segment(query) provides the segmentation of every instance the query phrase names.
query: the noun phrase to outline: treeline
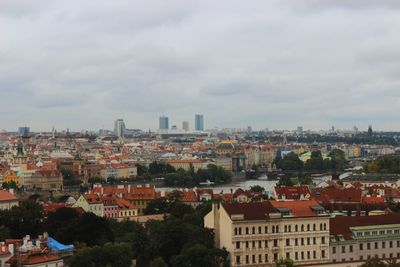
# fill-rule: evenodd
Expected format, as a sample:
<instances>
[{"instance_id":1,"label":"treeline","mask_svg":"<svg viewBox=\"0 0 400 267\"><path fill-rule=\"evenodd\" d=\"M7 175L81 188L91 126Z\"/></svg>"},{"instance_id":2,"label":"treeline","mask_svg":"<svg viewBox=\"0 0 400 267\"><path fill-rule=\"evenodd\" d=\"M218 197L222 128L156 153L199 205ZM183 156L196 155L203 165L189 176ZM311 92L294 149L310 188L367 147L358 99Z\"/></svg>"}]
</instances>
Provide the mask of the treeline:
<instances>
[{"instance_id":1,"label":"treeline","mask_svg":"<svg viewBox=\"0 0 400 267\"><path fill-rule=\"evenodd\" d=\"M161 162L152 162L149 167L143 166L138 167L138 175L143 176L163 176L165 179L165 186L169 186L188 187L194 187L199 185L200 183L208 181L212 182L216 184L221 184L226 183L230 181L232 176L231 172L227 171L221 167L213 164L209 164L206 169L199 169L196 171L191 163L189 170L180 169L176 170L172 165Z\"/></svg>"},{"instance_id":2,"label":"treeline","mask_svg":"<svg viewBox=\"0 0 400 267\"><path fill-rule=\"evenodd\" d=\"M400 156L396 155L391 155L389 156L384 156L377 159L369 162L364 165L364 171L368 172L369 173L390 173L395 174L400 173Z\"/></svg>"},{"instance_id":3,"label":"treeline","mask_svg":"<svg viewBox=\"0 0 400 267\"><path fill-rule=\"evenodd\" d=\"M119 222L104 218L98 217L91 213L82 213L70 208L61 208L45 217L40 206L33 202L23 202L20 207L15 207L8 211L0 211L0 239L13 238L21 238L28 234L35 237L47 230L48 234L63 244L74 244L78 252L67 262L68 266L75 267L85 267L89 266L102 267L110 266L127 267L132 265L132 259L136 259L137 266L152 267L159 266L172 267L195 266L220 266L220 262L225 266L229 266L227 252L214 247L213 232L203 227L203 218L211 209L211 203L206 203L195 209L182 203L178 197L169 199L168 207L169 215L164 221L150 221L144 226L132 221L125 221Z\"/></svg>"},{"instance_id":4,"label":"treeline","mask_svg":"<svg viewBox=\"0 0 400 267\"><path fill-rule=\"evenodd\" d=\"M321 151L313 151L310 158L304 164L296 153L292 152L283 157L277 156L274 161L274 164L280 169L287 171L300 171L298 172L307 171L343 171L346 164L345 155L343 151L339 149L335 149L330 152L329 157L324 159L322 155Z\"/></svg>"}]
</instances>

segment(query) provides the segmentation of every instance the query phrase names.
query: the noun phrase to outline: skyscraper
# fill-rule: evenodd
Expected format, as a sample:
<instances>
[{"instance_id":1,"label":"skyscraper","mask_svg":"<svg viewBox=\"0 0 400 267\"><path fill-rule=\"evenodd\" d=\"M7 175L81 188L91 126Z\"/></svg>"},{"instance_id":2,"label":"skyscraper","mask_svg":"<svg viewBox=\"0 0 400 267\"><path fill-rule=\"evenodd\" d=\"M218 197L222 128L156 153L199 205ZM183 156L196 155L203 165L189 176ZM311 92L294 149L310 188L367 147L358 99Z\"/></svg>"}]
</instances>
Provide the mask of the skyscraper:
<instances>
[{"instance_id":1,"label":"skyscraper","mask_svg":"<svg viewBox=\"0 0 400 267\"><path fill-rule=\"evenodd\" d=\"M169 120L167 116L161 116L159 119L159 129L162 130L168 130L169 128Z\"/></svg>"},{"instance_id":2,"label":"skyscraper","mask_svg":"<svg viewBox=\"0 0 400 267\"><path fill-rule=\"evenodd\" d=\"M29 136L30 132L30 128L25 126L26 127L19 127L18 129L19 135L25 137Z\"/></svg>"},{"instance_id":3,"label":"skyscraper","mask_svg":"<svg viewBox=\"0 0 400 267\"><path fill-rule=\"evenodd\" d=\"M116 136L120 138L124 138L125 126L124 121L123 123L123 119L117 119L115 122L114 132Z\"/></svg>"},{"instance_id":4,"label":"skyscraper","mask_svg":"<svg viewBox=\"0 0 400 267\"><path fill-rule=\"evenodd\" d=\"M196 114L195 117L195 131L204 131L204 118L203 114Z\"/></svg>"},{"instance_id":5,"label":"skyscraper","mask_svg":"<svg viewBox=\"0 0 400 267\"><path fill-rule=\"evenodd\" d=\"M187 132L188 130L189 132L189 122L187 121L183 121L182 124L182 129Z\"/></svg>"}]
</instances>

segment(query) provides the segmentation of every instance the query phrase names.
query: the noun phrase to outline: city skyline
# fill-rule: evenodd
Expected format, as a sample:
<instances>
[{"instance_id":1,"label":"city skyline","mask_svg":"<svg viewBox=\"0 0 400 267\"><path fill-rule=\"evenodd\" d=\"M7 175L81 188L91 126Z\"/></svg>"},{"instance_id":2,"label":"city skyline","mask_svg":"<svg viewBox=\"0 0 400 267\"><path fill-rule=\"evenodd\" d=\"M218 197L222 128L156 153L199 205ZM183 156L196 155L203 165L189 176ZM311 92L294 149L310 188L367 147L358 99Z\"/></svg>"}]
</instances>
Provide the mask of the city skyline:
<instances>
[{"instance_id":1,"label":"city skyline","mask_svg":"<svg viewBox=\"0 0 400 267\"><path fill-rule=\"evenodd\" d=\"M176 124L189 119L186 115L201 111L207 119L207 127L244 127L249 124L254 128L292 129L299 123L305 128L325 129L333 125L342 128L372 124L378 130L400 130L399 118L394 112L400 105L397 73L400 20L398 1L357 1L353 2L329 1L323 4L318 1L256 1L252 3L233 1L191 3L175 0L167 4L156 0L151 4L132 1L122 1L117 4L107 1L85 2L78 1L56 2L43 0L32 2L3 0L0 4L0 20L5 27L0 27L2 39L0 46L0 98L14 104L1 106L0 128L11 130L26 124L37 130L56 128L90 129L111 128L115 118L123 117L127 125L145 129L158 127L154 121L158 114L167 113L176 120Z\"/></svg>"}]
</instances>

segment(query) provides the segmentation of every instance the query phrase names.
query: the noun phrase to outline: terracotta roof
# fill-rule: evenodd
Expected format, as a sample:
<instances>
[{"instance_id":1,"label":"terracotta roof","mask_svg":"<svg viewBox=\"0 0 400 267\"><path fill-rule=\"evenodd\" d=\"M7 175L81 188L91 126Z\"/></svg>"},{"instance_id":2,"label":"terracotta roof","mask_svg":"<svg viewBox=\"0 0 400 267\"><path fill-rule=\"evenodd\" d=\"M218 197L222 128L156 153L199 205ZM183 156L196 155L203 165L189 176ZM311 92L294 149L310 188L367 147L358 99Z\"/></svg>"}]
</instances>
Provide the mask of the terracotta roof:
<instances>
[{"instance_id":1,"label":"terracotta roof","mask_svg":"<svg viewBox=\"0 0 400 267\"><path fill-rule=\"evenodd\" d=\"M185 191L184 189L181 200L183 202L198 202L199 200L196 194L193 190Z\"/></svg>"},{"instance_id":2,"label":"terracotta roof","mask_svg":"<svg viewBox=\"0 0 400 267\"><path fill-rule=\"evenodd\" d=\"M0 201L17 201L18 199L17 200L16 196L5 190L0 190Z\"/></svg>"},{"instance_id":3,"label":"terracotta roof","mask_svg":"<svg viewBox=\"0 0 400 267\"><path fill-rule=\"evenodd\" d=\"M363 203L367 204L368 203L384 203L385 201L384 197L363 197L362 202Z\"/></svg>"},{"instance_id":4,"label":"terracotta roof","mask_svg":"<svg viewBox=\"0 0 400 267\"><path fill-rule=\"evenodd\" d=\"M230 216L232 215L236 215L243 214L245 220L262 220L268 218L269 218L269 213L276 213L278 212L272 205L269 201L264 201L266 202L261 202L239 203L223 203L221 204L222 206Z\"/></svg>"},{"instance_id":5,"label":"terracotta roof","mask_svg":"<svg viewBox=\"0 0 400 267\"><path fill-rule=\"evenodd\" d=\"M310 200L304 200L284 201L280 201L272 200L270 201L272 205L276 208L287 208L291 210L291 215L294 217L307 217L316 216L316 213L310 208L313 207L320 207L320 206L317 201L316 201L312 199Z\"/></svg>"},{"instance_id":6,"label":"terracotta roof","mask_svg":"<svg viewBox=\"0 0 400 267\"><path fill-rule=\"evenodd\" d=\"M316 188L312 195L312 197L316 199L320 202L346 202L344 203L352 202L356 202L361 203L362 197L362 191L361 189L351 188L342 188L329 187L325 188Z\"/></svg>"},{"instance_id":7,"label":"terracotta roof","mask_svg":"<svg viewBox=\"0 0 400 267\"><path fill-rule=\"evenodd\" d=\"M177 164L182 163L200 163L204 162L198 159L169 159L171 160L167 160L166 163L179 163Z\"/></svg>"},{"instance_id":8,"label":"terracotta roof","mask_svg":"<svg viewBox=\"0 0 400 267\"><path fill-rule=\"evenodd\" d=\"M308 187L309 186L275 186L275 192L280 199L284 197L286 199L300 199L302 195L304 197L307 195L311 195L310 191Z\"/></svg>"},{"instance_id":9,"label":"terracotta roof","mask_svg":"<svg viewBox=\"0 0 400 267\"><path fill-rule=\"evenodd\" d=\"M330 234L335 236L339 235L343 235L344 238L348 240L352 239L352 237L349 228L357 226L365 226L395 224L399 224L400 220L400 214L392 213L393 214L370 216L343 216L332 218L330 220Z\"/></svg>"}]
</instances>

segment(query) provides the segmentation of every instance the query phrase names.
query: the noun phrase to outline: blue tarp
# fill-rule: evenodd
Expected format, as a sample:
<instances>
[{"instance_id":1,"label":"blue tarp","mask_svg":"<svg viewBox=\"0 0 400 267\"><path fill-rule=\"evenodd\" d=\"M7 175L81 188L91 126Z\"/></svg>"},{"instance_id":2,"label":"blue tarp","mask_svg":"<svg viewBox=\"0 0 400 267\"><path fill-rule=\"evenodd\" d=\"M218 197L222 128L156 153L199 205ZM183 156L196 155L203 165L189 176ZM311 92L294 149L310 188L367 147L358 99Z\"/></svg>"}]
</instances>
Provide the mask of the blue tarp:
<instances>
[{"instance_id":1,"label":"blue tarp","mask_svg":"<svg viewBox=\"0 0 400 267\"><path fill-rule=\"evenodd\" d=\"M60 243L54 239L50 237L48 237L48 247L52 250L56 251L69 250L74 250L74 245L64 245Z\"/></svg>"}]
</instances>

